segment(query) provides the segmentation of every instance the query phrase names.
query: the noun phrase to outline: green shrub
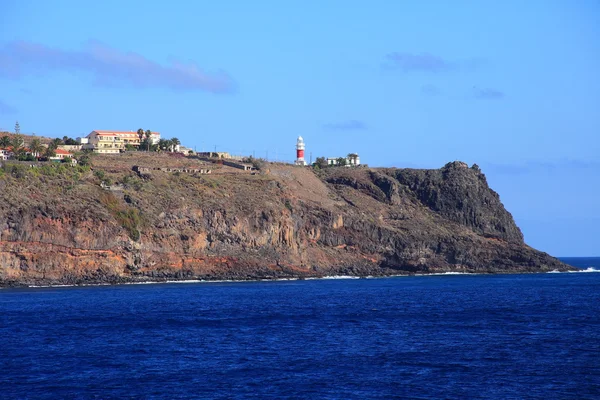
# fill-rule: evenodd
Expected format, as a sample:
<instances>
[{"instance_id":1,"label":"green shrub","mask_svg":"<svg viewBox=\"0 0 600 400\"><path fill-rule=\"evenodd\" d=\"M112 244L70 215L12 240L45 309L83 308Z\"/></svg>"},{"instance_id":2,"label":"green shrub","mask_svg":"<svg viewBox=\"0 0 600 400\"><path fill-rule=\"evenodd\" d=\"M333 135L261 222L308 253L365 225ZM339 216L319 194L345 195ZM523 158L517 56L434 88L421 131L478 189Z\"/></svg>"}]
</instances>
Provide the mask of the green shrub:
<instances>
[{"instance_id":1,"label":"green shrub","mask_svg":"<svg viewBox=\"0 0 600 400\"><path fill-rule=\"evenodd\" d=\"M141 235L139 229L143 223L143 219L138 209L134 208L128 207L120 203L118 199L110 192L105 192L100 195L100 202L106 207L116 220L127 232L130 238L135 241L139 240Z\"/></svg>"},{"instance_id":2,"label":"green shrub","mask_svg":"<svg viewBox=\"0 0 600 400\"><path fill-rule=\"evenodd\" d=\"M135 241L139 240L140 236L140 232L138 228L141 223L141 217L138 210L134 208L127 208L129 209L117 211L114 216L120 224L128 233L131 239Z\"/></svg>"},{"instance_id":3,"label":"green shrub","mask_svg":"<svg viewBox=\"0 0 600 400\"><path fill-rule=\"evenodd\" d=\"M88 154L84 154L77 158L78 164L80 166L86 166L90 165L90 157Z\"/></svg>"},{"instance_id":4,"label":"green shrub","mask_svg":"<svg viewBox=\"0 0 600 400\"><path fill-rule=\"evenodd\" d=\"M101 180L104 180L105 176L105 172L102 170L95 170L94 172L94 176Z\"/></svg>"}]
</instances>

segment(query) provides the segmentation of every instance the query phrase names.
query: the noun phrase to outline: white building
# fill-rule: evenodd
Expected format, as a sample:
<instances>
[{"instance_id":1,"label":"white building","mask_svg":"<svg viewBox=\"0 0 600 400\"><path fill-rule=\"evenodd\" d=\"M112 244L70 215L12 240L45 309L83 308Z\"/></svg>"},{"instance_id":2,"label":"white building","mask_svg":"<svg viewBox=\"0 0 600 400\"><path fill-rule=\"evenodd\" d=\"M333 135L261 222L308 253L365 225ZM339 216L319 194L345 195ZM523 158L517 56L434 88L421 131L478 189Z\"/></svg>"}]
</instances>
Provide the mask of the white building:
<instances>
[{"instance_id":1,"label":"white building","mask_svg":"<svg viewBox=\"0 0 600 400\"><path fill-rule=\"evenodd\" d=\"M61 149L70 152L75 152L81 150L83 146L82 144L78 144L76 145L60 145L56 148Z\"/></svg>"},{"instance_id":2,"label":"white building","mask_svg":"<svg viewBox=\"0 0 600 400\"><path fill-rule=\"evenodd\" d=\"M49 157L50 160L58 161L62 161L64 159L69 158L73 158L73 155L69 152L65 150L58 148L55 151L55 156Z\"/></svg>"},{"instance_id":3,"label":"white building","mask_svg":"<svg viewBox=\"0 0 600 400\"><path fill-rule=\"evenodd\" d=\"M158 144L161 138L161 136L159 132L151 132L150 140L152 145Z\"/></svg>"},{"instance_id":4,"label":"white building","mask_svg":"<svg viewBox=\"0 0 600 400\"><path fill-rule=\"evenodd\" d=\"M11 158L13 154L10 150L6 149L1 149L0 147L0 160L4 160L3 161L7 160Z\"/></svg>"},{"instance_id":5,"label":"white building","mask_svg":"<svg viewBox=\"0 0 600 400\"><path fill-rule=\"evenodd\" d=\"M125 150L127 145L138 147L140 146L140 138L136 132L132 131L116 131L94 130L85 138L78 138L84 149L90 149L97 153L109 154L119 153ZM151 132L150 141L152 144L156 144L160 139L160 133L156 132ZM142 143L145 139L145 133L141 141Z\"/></svg>"},{"instance_id":6,"label":"white building","mask_svg":"<svg viewBox=\"0 0 600 400\"><path fill-rule=\"evenodd\" d=\"M188 154L193 154L194 152L195 151L191 148L180 145L177 146L178 150L177 151L181 153Z\"/></svg>"},{"instance_id":7,"label":"white building","mask_svg":"<svg viewBox=\"0 0 600 400\"><path fill-rule=\"evenodd\" d=\"M340 158L341 159L345 160L345 166L350 167L360 166L360 159L359 155L355 153L352 153L345 157L327 158L327 164L330 166L337 166L339 162Z\"/></svg>"}]
</instances>

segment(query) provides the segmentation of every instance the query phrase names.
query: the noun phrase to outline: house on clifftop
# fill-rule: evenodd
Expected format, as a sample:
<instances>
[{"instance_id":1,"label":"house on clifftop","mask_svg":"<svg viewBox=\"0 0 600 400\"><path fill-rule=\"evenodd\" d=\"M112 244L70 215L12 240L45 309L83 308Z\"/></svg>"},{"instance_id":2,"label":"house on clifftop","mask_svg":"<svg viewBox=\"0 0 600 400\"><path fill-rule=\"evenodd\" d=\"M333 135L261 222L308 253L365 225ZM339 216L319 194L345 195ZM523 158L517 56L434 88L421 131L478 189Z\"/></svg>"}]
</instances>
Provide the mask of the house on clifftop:
<instances>
[{"instance_id":1,"label":"house on clifftop","mask_svg":"<svg viewBox=\"0 0 600 400\"><path fill-rule=\"evenodd\" d=\"M359 166L360 164L360 159L359 155L355 153L350 153L347 157L327 158L327 165L330 166L348 166L346 167Z\"/></svg>"}]
</instances>

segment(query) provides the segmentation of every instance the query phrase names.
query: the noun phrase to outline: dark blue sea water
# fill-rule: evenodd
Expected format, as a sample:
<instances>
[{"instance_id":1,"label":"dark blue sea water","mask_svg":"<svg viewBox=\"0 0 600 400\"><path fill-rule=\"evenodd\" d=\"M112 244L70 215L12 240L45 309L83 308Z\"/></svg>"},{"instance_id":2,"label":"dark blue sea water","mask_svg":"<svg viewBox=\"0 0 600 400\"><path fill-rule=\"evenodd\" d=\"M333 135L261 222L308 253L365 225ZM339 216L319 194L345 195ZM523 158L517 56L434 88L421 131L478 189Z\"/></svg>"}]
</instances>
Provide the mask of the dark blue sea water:
<instances>
[{"instance_id":1,"label":"dark blue sea water","mask_svg":"<svg viewBox=\"0 0 600 400\"><path fill-rule=\"evenodd\" d=\"M58 288L0 289L0 399L112 399L243 398L262 399L295 398L350 399L425 398L562 398L585 399L600 398L600 273L553 273L530 275L463 276L458 275L377 279L234 283L201 283ZM591 265L600 269L600 259L591 259Z\"/></svg>"}]
</instances>

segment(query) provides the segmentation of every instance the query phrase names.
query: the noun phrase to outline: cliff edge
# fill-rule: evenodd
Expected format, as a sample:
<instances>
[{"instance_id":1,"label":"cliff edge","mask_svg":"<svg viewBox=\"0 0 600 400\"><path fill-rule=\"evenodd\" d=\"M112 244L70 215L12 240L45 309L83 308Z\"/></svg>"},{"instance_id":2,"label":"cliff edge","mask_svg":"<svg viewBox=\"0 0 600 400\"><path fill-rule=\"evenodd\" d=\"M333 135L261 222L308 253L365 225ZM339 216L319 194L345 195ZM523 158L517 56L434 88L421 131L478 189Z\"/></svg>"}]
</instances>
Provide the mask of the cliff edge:
<instances>
[{"instance_id":1,"label":"cliff edge","mask_svg":"<svg viewBox=\"0 0 600 400\"><path fill-rule=\"evenodd\" d=\"M260 279L338 275L373 276L420 273L461 272L488 273L561 271L573 269L558 260L525 244L521 232L477 166L470 167L460 162L450 163L438 170L346 168L327 168L319 171L286 165L267 164L256 174L216 165L212 174L154 171L138 175L131 167L141 164L188 168L202 162L165 156L127 154L92 157L92 168L57 165L31 168L6 162L0 171L0 286L23 285L110 283L156 280L197 279Z\"/></svg>"}]
</instances>

